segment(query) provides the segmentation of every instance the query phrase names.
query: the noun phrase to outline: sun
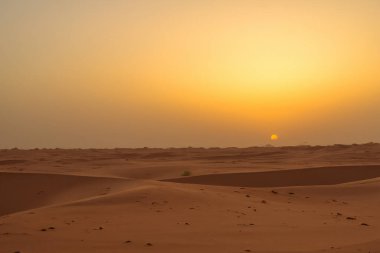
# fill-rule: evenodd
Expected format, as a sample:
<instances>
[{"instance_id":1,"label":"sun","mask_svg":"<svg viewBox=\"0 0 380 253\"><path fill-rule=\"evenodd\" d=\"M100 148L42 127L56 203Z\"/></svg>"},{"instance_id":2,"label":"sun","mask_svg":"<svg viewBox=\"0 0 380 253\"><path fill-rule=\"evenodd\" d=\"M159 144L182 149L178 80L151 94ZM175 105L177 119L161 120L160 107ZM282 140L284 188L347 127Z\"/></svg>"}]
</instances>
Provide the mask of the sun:
<instances>
[{"instance_id":1,"label":"sun","mask_svg":"<svg viewBox=\"0 0 380 253\"><path fill-rule=\"evenodd\" d=\"M270 138L272 141L277 141L279 138L280 137L276 134L272 134Z\"/></svg>"}]
</instances>

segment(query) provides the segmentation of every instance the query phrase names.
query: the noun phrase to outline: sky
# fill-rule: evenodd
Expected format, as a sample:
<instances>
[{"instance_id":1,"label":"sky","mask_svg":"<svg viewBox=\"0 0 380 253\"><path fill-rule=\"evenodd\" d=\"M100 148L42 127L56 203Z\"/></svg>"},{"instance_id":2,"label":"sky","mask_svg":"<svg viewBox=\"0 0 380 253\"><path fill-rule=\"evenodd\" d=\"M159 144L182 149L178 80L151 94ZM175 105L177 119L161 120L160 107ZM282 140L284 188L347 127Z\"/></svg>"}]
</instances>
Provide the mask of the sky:
<instances>
[{"instance_id":1,"label":"sky","mask_svg":"<svg viewBox=\"0 0 380 253\"><path fill-rule=\"evenodd\" d=\"M171 147L256 146L268 144L279 145L320 145L380 142L380 0L194 0L190 1L162 0L80 0L55 1L45 0L0 0L0 148L57 148ZM270 140L273 134L279 137L275 140Z\"/></svg>"}]
</instances>

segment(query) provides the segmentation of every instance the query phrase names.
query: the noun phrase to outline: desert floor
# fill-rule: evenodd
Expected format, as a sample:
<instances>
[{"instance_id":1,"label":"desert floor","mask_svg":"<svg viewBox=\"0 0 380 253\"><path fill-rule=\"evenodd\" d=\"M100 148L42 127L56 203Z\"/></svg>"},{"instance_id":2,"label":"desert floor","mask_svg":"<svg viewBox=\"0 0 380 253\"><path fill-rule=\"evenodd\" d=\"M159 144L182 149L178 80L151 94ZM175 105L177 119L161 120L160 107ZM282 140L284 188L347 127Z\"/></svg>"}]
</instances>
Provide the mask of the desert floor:
<instances>
[{"instance_id":1,"label":"desert floor","mask_svg":"<svg viewBox=\"0 0 380 253\"><path fill-rule=\"evenodd\" d=\"M324 252L359 252L370 253L380 252L380 144L366 144L365 145L314 147L305 146L293 147L214 148L154 149L102 149L73 150L51 149L21 150L0 150L0 253L89 252L253 252L261 253L280 252L286 253L305 252L315 253Z\"/></svg>"}]
</instances>

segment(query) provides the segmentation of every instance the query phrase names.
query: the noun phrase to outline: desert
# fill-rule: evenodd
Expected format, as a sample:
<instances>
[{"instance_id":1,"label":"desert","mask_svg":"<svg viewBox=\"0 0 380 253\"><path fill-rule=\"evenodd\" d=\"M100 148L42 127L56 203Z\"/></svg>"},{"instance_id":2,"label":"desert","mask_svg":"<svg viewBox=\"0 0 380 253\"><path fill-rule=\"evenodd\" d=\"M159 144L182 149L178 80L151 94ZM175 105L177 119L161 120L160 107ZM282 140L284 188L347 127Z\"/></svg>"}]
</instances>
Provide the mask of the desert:
<instances>
[{"instance_id":1,"label":"desert","mask_svg":"<svg viewBox=\"0 0 380 253\"><path fill-rule=\"evenodd\" d=\"M67 252L257 252L261 253L326 252L380 252L380 144L369 143L360 145L304 146L233 148L216 148L66 149L0 150L0 252L8 253Z\"/></svg>"},{"instance_id":2,"label":"desert","mask_svg":"<svg viewBox=\"0 0 380 253\"><path fill-rule=\"evenodd\" d=\"M112 0L49 1L45 0L0 0L0 253L325 253L380 253L380 0Z\"/></svg>"}]
</instances>

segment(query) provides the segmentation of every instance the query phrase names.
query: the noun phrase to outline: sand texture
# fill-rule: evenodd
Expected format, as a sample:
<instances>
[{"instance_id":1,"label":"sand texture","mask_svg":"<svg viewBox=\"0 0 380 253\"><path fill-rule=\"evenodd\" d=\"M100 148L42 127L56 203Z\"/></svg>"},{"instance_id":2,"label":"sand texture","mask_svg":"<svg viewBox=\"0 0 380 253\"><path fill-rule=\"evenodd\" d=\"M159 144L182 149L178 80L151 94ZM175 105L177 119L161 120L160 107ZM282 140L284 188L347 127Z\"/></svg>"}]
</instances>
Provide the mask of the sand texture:
<instances>
[{"instance_id":1,"label":"sand texture","mask_svg":"<svg viewBox=\"0 0 380 253\"><path fill-rule=\"evenodd\" d=\"M0 253L87 252L200 252L218 252L295 253L299 252L318 253L326 252L357 253L380 252L380 144L366 144L345 146L341 145L323 146L229 148L137 149L88 149L66 150L61 149L11 150L0 150Z\"/></svg>"}]
</instances>

